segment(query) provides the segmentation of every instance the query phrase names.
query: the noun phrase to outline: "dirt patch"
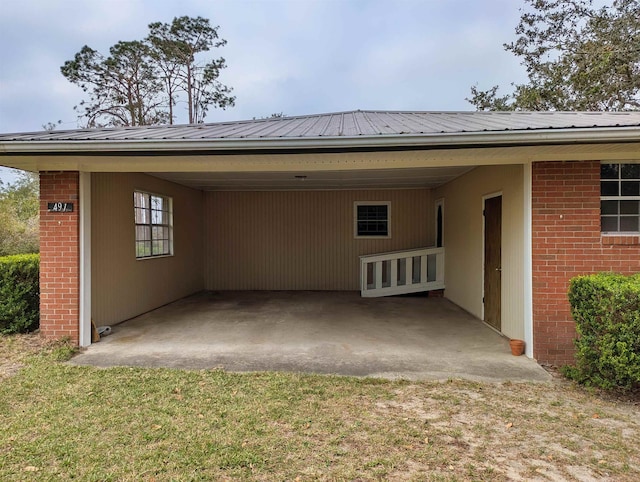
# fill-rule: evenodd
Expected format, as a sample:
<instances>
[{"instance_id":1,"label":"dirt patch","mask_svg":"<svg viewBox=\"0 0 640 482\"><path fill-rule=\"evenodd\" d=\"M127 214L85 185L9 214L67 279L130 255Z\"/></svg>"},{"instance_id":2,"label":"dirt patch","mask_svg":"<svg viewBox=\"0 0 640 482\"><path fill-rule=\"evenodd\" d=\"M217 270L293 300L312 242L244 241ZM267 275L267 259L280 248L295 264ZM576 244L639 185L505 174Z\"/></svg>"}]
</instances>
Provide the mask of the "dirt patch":
<instances>
[{"instance_id":1,"label":"dirt patch","mask_svg":"<svg viewBox=\"0 0 640 482\"><path fill-rule=\"evenodd\" d=\"M16 374L24 365L26 359L41 352L51 345L50 341L43 338L38 332L28 334L10 335L0 336L0 353L2 353L0 360L0 380L3 380Z\"/></svg>"}]
</instances>

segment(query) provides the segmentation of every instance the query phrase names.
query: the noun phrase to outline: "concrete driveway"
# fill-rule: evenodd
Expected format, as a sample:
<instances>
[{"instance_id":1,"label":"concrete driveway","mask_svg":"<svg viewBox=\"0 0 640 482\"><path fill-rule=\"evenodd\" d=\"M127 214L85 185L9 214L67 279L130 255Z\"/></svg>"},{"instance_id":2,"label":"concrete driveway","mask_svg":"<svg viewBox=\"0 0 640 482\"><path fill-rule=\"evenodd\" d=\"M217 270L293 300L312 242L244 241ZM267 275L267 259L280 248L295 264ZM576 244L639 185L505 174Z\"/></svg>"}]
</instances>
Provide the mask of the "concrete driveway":
<instances>
[{"instance_id":1,"label":"concrete driveway","mask_svg":"<svg viewBox=\"0 0 640 482\"><path fill-rule=\"evenodd\" d=\"M437 379L460 378L485 381L547 381L551 378L539 365L524 356L512 356L506 339L460 308L443 298L411 297L361 298L358 292L293 292L211 292L194 295L112 327L113 332L72 359L71 363L78 365L168 367L195 369L220 368L235 372L268 370L414 379Z\"/></svg>"}]
</instances>

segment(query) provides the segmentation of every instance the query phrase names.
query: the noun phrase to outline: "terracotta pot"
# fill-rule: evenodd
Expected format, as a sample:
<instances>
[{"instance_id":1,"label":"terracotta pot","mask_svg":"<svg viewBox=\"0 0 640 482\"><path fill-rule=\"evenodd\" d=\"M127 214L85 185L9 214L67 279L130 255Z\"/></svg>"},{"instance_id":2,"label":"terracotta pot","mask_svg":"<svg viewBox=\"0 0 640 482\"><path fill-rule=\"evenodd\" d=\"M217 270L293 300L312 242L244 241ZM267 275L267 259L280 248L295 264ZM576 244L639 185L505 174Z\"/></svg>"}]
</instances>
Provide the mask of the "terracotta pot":
<instances>
[{"instance_id":1,"label":"terracotta pot","mask_svg":"<svg viewBox=\"0 0 640 482\"><path fill-rule=\"evenodd\" d=\"M510 347L511 349L512 355L516 356L520 356L524 353L525 343L523 340L513 339L508 343L510 343Z\"/></svg>"}]
</instances>

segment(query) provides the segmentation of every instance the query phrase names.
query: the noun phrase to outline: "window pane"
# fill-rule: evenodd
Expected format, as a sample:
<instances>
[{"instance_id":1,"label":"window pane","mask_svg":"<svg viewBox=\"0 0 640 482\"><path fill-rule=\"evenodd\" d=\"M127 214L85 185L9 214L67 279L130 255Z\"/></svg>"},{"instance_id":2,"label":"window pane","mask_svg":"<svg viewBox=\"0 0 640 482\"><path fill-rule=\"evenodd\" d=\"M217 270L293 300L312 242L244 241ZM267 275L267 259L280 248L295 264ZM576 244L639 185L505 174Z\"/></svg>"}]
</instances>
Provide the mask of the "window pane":
<instances>
[{"instance_id":1,"label":"window pane","mask_svg":"<svg viewBox=\"0 0 640 482\"><path fill-rule=\"evenodd\" d=\"M601 164L601 179L619 179L619 164Z\"/></svg>"},{"instance_id":2,"label":"window pane","mask_svg":"<svg viewBox=\"0 0 640 482\"><path fill-rule=\"evenodd\" d=\"M622 179L640 179L640 164L623 164L621 167L621 175Z\"/></svg>"},{"instance_id":3,"label":"window pane","mask_svg":"<svg viewBox=\"0 0 640 482\"><path fill-rule=\"evenodd\" d=\"M149 226L136 226L136 240L139 241L147 241L151 239L151 235Z\"/></svg>"},{"instance_id":4,"label":"window pane","mask_svg":"<svg viewBox=\"0 0 640 482\"><path fill-rule=\"evenodd\" d=\"M640 214L640 201L620 201L620 214Z\"/></svg>"},{"instance_id":5,"label":"window pane","mask_svg":"<svg viewBox=\"0 0 640 482\"><path fill-rule=\"evenodd\" d=\"M622 181L622 196L640 196L640 181Z\"/></svg>"},{"instance_id":6,"label":"window pane","mask_svg":"<svg viewBox=\"0 0 640 482\"><path fill-rule=\"evenodd\" d=\"M141 208L135 208L135 223L140 224L148 224L149 222L149 213L147 209Z\"/></svg>"},{"instance_id":7,"label":"window pane","mask_svg":"<svg viewBox=\"0 0 640 482\"><path fill-rule=\"evenodd\" d=\"M358 206L358 220L387 220L387 208L386 204L381 206Z\"/></svg>"},{"instance_id":8,"label":"window pane","mask_svg":"<svg viewBox=\"0 0 640 482\"><path fill-rule=\"evenodd\" d=\"M145 207L149 207L149 195L145 193L139 192L134 192L134 206L143 208Z\"/></svg>"},{"instance_id":9,"label":"window pane","mask_svg":"<svg viewBox=\"0 0 640 482\"><path fill-rule=\"evenodd\" d=\"M156 240L168 240L169 238L169 228L161 226L154 226L153 229L153 239Z\"/></svg>"},{"instance_id":10,"label":"window pane","mask_svg":"<svg viewBox=\"0 0 640 482\"><path fill-rule=\"evenodd\" d=\"M151 223L154 224L162 224L162 211L152 210L151 213Z\"/></svg>"},{"instance_id":11,"label":"window pane","mask_svg":"<svg viewBox=\"0 0 640 482\"><path fill-rule=\"evenodd\" d=\"M139 257L146 257L151 256L151 243L147 241L143 242L136 242L136 256Z\"/></svg>"},{"instance_id":12,"label":"window pane","mask_svg":"<svg viewBox=\"0 0 640 482\"><path fill-rule=\"evenodd\" d=\"M157 210L162 210L163 208L163 198L162 198L158 196L151 196L151 205L152 209Z\"/></svg>"},{"instance_id":13,"label":"window pane","mask_svg":"<svg viewBox=\"0 0 640 482\"><path fill-rule=\"evenodd\" d=\"M619 196L619 181L601 181L601 196Z\"/></svg>"},{"instance_id":14,"label":"window pane","mask_svg":"<svg viewBox=\"0 0 640 482\"><path fill-rule=\"evenodd\" d=\"M618 218L616 217L612 217L602 216L601 219L601 231L606 232L617 232L618 230Z\"/></svg>"},{"instance_id":15,"label":"window pane","mask_svg":"<svg viewBox=\"0 0 640 482\"><path fill-rule=\"evenodd\" d=\"M617 214L619 213L618 209L618 205L619 201L601 201L601 214L605 215L606 214Z\"/></svg>"},{"instance_id":16,"label":"window pane","mask_svg":"<svg viewBox=\"0 0 640 482\"><path fill-rule=\"evenodd\" d=\"M639 231L639 222L640 216L620 216L620 231L627 232L635 232Z\"/></svg>"}]
</instances>

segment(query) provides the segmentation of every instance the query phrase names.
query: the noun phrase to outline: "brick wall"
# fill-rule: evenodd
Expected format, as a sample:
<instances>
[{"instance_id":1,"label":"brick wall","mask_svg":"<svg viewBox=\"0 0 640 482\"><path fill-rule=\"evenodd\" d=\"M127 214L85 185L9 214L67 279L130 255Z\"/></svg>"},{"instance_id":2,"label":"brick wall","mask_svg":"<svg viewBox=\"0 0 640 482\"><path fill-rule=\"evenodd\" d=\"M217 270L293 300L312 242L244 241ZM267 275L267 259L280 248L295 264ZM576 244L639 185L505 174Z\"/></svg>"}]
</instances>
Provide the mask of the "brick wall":
<instances>
[{"instance_id":1,"label":"brick wall","mask_svg":"<svg viewBox=\"0 0 640 482\"><path fill-rule=\"evenodd\" d=\"M571 316L567 295L569 280L576 275L610 271L628 274L640 271L640 236L602 236L600 232L600 162L544 162L532 164L532 232L534 356L539 362L560 365L573 363L575 326Z\"/></svg>"},{"instance_id":2,"label":"brick wall","mask_svg":"<svg viewBox=\"0 0 640 482\"><path fill-rule=\"evenodd\" d=\"M40 172L40 288L41 292L40 309L40 331L46 338L58 338L69 336L77 345L79 341L79 172ZM73 203L73 212L48 212L47 203L57 201Z\"/></svg>"}]
</instances>

